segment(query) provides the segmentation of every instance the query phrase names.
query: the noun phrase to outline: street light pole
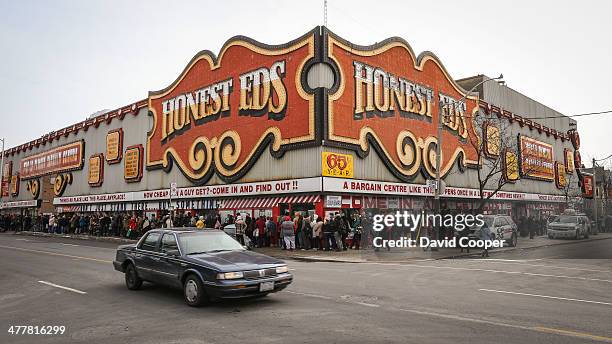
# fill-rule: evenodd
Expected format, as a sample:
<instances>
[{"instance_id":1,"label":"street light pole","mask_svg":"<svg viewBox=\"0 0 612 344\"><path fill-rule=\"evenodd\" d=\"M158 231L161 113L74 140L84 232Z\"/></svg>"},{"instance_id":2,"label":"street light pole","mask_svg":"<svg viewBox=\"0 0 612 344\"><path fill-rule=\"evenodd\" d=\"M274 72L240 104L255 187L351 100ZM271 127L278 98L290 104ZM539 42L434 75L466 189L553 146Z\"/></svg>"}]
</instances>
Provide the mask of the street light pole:
<instances>
[{"instance_id":1,"label":"street light pole","mask_svg":"<svg viewBox=\"0 0 612 344\"><path fill-rule=\"evenodd\" d=\"M439 214L440 210L440 201L441 177L440 173L441 167L442 138L443 122L442 108L440 106L440 110L438 116L437 138L436 151L436 162L435 177L436 181L434 191L434 195L436 212ZM466 100L467 96L473 92L476 88L485 83L489 81L494 80L501 81L503 78L503 74L500 74L499 77L493 78L487 78L477 84L470 89L459 101L455 102L454 100L449 104L447 106L458 104L462 104ZM438 237L439 229L436 232L436 239L440 239ZM440 226L437 226L438 229Z\"/></svg>"},{"instance_id":2,"label":"street light pole","mask_svg":"<svg viewBox=\"0 0 612 344\"><path fill-rule=\"evenodd\" d=\"M2 141L2 149L0 155L0 201L2 200L3 194L2 185L4 181L4 152L5 140L3 137L0 141Z\"/></svg>"}]
</instances>

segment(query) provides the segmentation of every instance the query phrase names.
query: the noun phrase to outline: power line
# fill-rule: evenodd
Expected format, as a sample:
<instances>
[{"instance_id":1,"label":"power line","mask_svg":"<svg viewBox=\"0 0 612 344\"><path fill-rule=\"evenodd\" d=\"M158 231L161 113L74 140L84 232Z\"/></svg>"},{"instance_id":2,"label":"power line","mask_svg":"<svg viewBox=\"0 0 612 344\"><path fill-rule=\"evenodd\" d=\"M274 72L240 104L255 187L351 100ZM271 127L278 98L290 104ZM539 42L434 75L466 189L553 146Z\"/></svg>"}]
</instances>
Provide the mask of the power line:
<instances>
[{"instance_id":1,"label":"power line","mask_svg":"<svg viewBox=\"0 0 612 344\"><path fill-rule=\"evenodd\" d=\"M611 153L608 157L601 159L593 159L596 161L602 161L612 158L612 154Z\"/></svg>"}]
</instances>

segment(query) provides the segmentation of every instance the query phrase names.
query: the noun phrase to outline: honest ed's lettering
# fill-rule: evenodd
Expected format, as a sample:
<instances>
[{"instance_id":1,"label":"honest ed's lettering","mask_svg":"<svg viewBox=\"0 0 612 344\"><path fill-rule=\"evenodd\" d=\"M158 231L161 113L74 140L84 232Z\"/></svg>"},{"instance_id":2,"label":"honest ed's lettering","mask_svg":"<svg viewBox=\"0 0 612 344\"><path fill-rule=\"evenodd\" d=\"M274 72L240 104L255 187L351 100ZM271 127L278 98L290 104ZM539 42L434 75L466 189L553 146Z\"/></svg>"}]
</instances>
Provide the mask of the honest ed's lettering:
<instances>
[{"instance_id":1,"label":"honest ed's lettering","mask_svg":"<svg viewBox=\"0 0 612 344\"><path fill-rule=\"evenodd\" d=\"M162 102L161 128L161 141L165 143L183 131L189 129L192 125L196 126L225 117L230 116L232 105L230 101L234 88L235 83L233 77L225 80L219 81L193 91L182 94ZM240 91L238 110L239 115L258 117L267 113L269 119L280 120L284 118L287 107L287 91L283 81L285 74L285 60L274 62L270 68L264 67L244 73L238 76Z\"/></svg>"}]
</instances>

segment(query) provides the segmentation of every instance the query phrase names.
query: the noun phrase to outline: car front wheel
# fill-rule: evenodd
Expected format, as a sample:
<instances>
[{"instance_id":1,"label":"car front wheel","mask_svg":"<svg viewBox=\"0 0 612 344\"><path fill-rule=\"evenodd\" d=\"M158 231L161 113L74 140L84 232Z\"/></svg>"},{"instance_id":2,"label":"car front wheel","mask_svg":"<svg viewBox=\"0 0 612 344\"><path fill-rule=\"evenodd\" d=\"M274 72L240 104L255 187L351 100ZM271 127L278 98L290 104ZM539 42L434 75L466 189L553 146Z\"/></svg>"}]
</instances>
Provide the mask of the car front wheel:
<instances>
[{"instance_id":1,"label":"car front wheel","mask_svg":"<svg viewBox=\"0 0 612 344\"><path fill-rule=\"evenodd\" d=\"M135 268L133 264L130 263L126 268L125 275L125 279L126 285L129 290L137 290L141 288L143 281L139 277Z\"/></svg>"},{"instance_id":2,"label":"car front wheel","mask_svg":"<svg viewBox=\"0 0 612 344\"><path fill-rule=\"evenodd\" d=\"M199 278L195 275L191 275L186 278L183 286L184 292L184 297L185 301L189 306L196 307L202 306L207 300L203 285Z\"/></svg>"}]
</instances>

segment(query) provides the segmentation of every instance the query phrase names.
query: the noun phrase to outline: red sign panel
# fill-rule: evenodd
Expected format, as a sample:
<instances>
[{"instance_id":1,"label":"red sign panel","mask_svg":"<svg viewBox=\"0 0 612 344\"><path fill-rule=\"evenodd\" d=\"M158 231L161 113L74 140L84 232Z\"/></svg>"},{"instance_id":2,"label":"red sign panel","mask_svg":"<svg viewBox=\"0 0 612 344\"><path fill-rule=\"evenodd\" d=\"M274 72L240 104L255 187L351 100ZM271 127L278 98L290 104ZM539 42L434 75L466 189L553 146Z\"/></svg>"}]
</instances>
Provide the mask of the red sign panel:
<instances>
[{"instance_id":1,"label":"red sign panel","mask_svg":"<svg viewBox=\"0 0 612 344\"><path fill-rule=\"evenodd\" d=\"M582 186L583 196L585 198L593 198L594 191L593 176L594 175L591 175L583 174Z\"/></svg>"},{"instance_id":2,"label":"red sign panel","mask_svg":"<svg viewBox=\"0 0 612 344\"><path fill-rule=\"evenodd\" d=\"M21 160L20 165L20 175L21 179L27 179L37 177L48 174L82 169L83 165L84 143L83 140L57 147L53 149L27 157Z\"/></svg>"},{"instance_id":3,"label":"red sign panel","mask_svg":"<svg viewBox=\"0 0 612 344\"><path fill-rule=\"evenodd\" d=\"M393 39L368 47L358 47L329 32L326 45L326 59L338 69L339 79L328 97L327 130L327 141L337 145L354 149L362 156L366 155L372 145L394 174L404 181L412 179L420 170L435 176L438 117L442 116L443 122L441 168L442 175L446 174L458 158L463 166L478 164L476 150L470 142L478 136L471 121L478 108L476 96L466 96L464 90L456 84L433 54L424 53L417 57L405 40Z\"/></svg>"},{"instance_id":4,"label":"red sign panel","mask_svg":"<svg viewBox=\"0 0 612 344\"><path fill-rule=\"evenodd\" d=\"M281 46L269 46L244 38L233 39L226 43L217 57L206 50L196 55L174 83L163 90L149 93L149 109L154 119L154 126L148 137L146 148L146 167L170 169L172 161L192 181L202 183L209 179L214 171L225 181L236 180L251 166L269 144L274 154L279 155L290 147L302 145L315 140L314 95L305 91L305 64L315 57L315 30L300 38Z\"/></svg>"},{"instance_id":5,"label":"red sign panel","mask_svg":"<svg viewBox=\"0 0 612 344\"><path fill-rule=\"evenodd\" d=\"M521 177L550 181L555 181L555 172L553 150L552 145L545 143L523 135L519 135L518 139L520 158Z\"/></svg>"}]
</instances>

